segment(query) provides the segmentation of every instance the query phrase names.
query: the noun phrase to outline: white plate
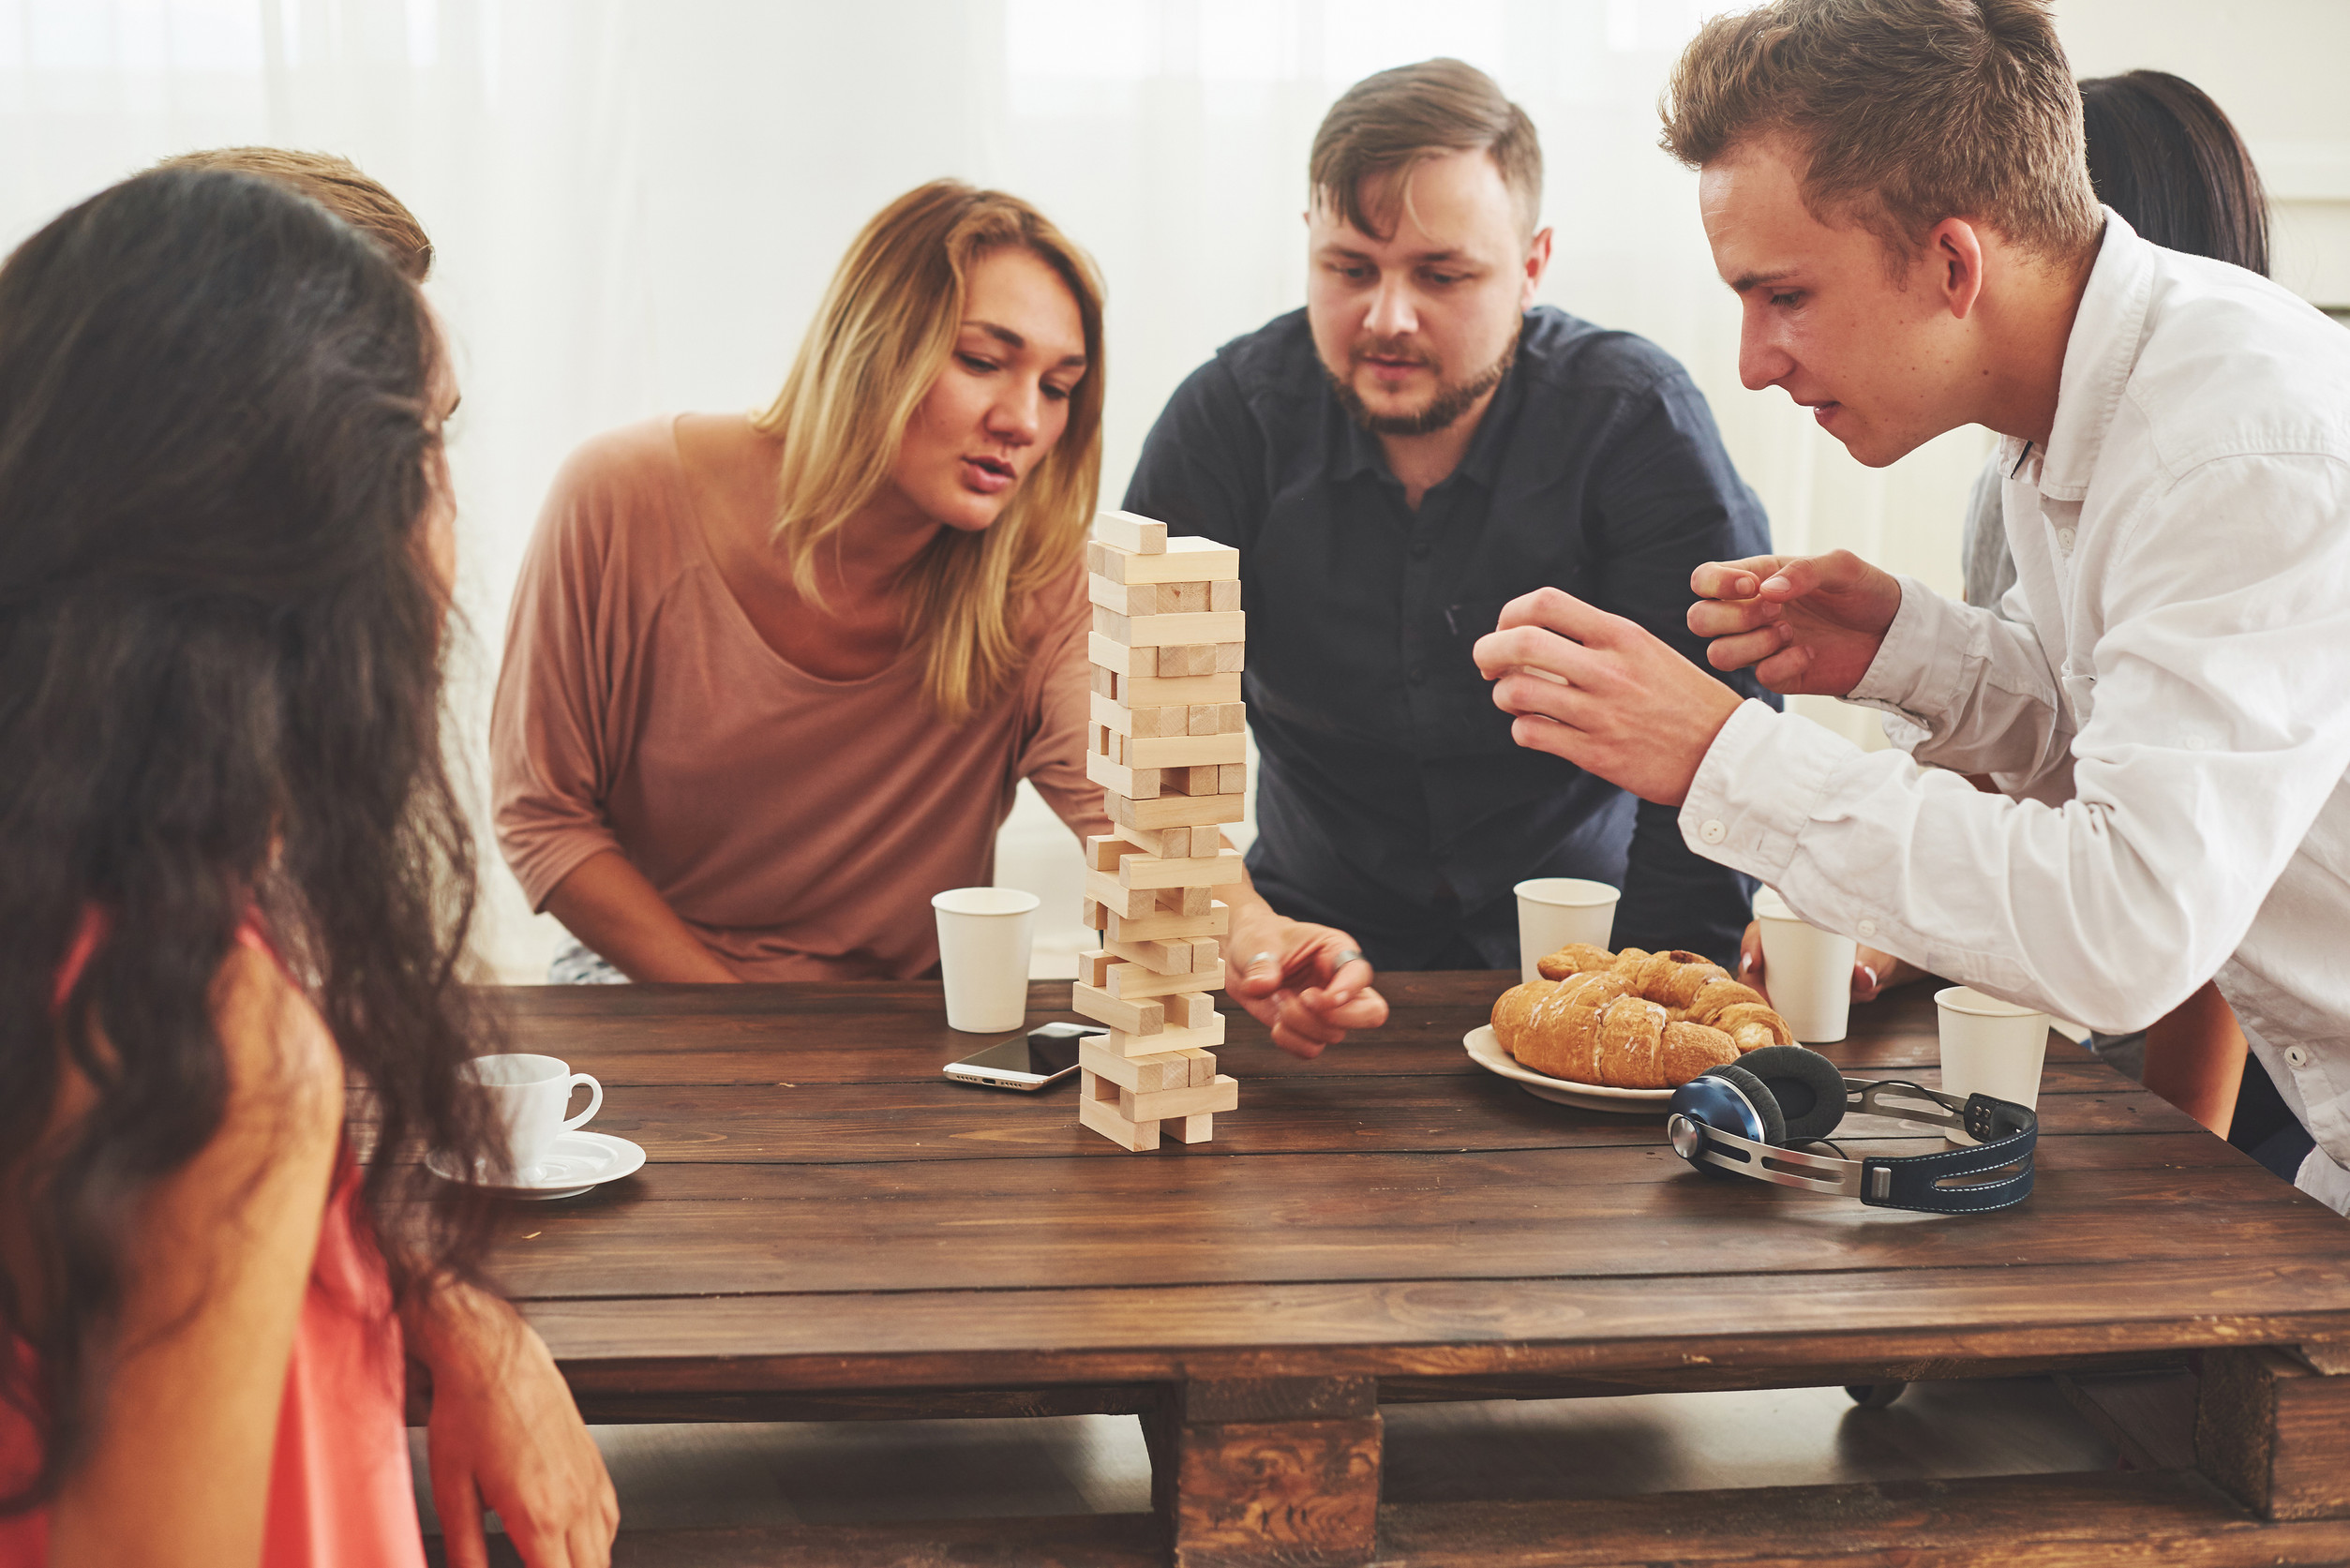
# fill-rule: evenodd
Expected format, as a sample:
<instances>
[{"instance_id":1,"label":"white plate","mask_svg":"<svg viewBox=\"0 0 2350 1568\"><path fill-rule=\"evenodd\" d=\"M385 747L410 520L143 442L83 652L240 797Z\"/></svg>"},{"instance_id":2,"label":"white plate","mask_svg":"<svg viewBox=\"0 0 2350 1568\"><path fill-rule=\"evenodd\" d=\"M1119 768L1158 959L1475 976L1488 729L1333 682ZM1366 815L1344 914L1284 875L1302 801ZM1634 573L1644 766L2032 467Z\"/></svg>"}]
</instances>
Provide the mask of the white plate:
<instances>
[{"instance_id":1,"label":"white plate","mask_svg":"<svg viewBox=\"0 0 2350 1568\"><path fill-rule=\"evenodd\" d=\"M481 1184L503 1195L538 1200L562 1199L587 1192L595 1187L634 1174L647 1161L644 1149L628 1140L591 1131L573 1130L558 1135L546 1160L529 1170L528 1178L499 1184ZM427 1169L447 1181L466 1182L454 1158L438 1150L426 1157Z\"/></svg>"},{"instance_id":2,"label":"white plate","mask_svg":"<svg viewBox=\"0 0 2350 1568\"><path fill-rule=\"evenodd\" d=\"M1468 1054L1482 1068L1512 1081L1538 1098L1583 1109L1622 1113L1641 1113L1661 1109L1672 1097L1670 1089L1629 1089L1582 1083L1552 1077L1526 1068L1503 1049L1490 1025L1483 1025L1464 1036L1463 1043Z\"/></svg>"}]
</instances>

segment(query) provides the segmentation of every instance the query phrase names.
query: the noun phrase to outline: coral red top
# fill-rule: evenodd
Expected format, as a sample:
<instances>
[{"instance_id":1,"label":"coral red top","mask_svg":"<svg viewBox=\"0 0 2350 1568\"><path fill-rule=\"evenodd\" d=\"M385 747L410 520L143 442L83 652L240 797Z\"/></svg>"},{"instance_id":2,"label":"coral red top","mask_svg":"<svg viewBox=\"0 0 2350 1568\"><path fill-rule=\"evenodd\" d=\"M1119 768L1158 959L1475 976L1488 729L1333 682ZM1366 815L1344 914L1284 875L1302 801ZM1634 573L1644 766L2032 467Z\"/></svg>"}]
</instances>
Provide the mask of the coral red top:
<instances>
[{"instance_id":1,"label":"coral red top","mask_svg":"<svg viewBox=\"0 0 2350 1568\"><path fill-rule=\"evenodd\" d=\"M423 1568L425 1561L412 1487L404 1416L403 1346L384 1264L358 1210L359 1171L345 1146L323 1214L319 1244L294 1336L274 1448L262 1561L262 1568ZM46 1508L0 1519L0 1568L45 1568L49 1559ZM19 1411L0 1402L0 1487L15 1489L38 1462L38 1436ZM101 937L102 922L86 921L59 977L61 1003ZM238 936L246 946L277 957L259 926L249 920ZM13 1351L29 1370L30 1348L19 1342Z\"/></svg>"}]
</instances>

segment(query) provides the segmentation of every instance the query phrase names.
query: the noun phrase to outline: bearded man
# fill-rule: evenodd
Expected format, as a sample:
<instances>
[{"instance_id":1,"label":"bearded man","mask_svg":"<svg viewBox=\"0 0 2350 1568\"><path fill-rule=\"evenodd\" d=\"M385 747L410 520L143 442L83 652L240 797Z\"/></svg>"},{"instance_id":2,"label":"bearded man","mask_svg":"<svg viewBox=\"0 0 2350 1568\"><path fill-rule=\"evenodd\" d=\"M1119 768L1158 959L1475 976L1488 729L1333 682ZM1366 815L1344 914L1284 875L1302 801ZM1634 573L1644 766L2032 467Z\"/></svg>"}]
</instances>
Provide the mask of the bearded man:
<instances>
[{"instance_id":1,"label":"bearded man","mask_svg":"<svg viewBox=\"0 0 2350 1568\"><path fill-rule=\"evenodd\" d=\"M1533 123L1478 69L1442 58L1381 73L1354 86L1329 110L1310 153L1308 306L1225 346L1179 388L1149 434L1125 507L1238 548L1249 626L1248 717L1260 750L1254 885L1282 915L1345 929L1377 968L1516 968L1515 882L1535 876L1580 876L1622 887L1615 945L1692 949L1733 963L1754 884L1686 848L1673 816L1561 758L1516 747L1471 654L1505 603L1546 585L1607 606L1705 665L1684 619L1691 572L1702 561L1769 552L1767 520L1724 453L1705 401L1677 362L1651 343L1532 303L1553 241L1538 225L1542 162ZM1238 994L1278 986L1287 955L1235 954ZM1750 676L1721 677L1738 695L1765 696Z\"/></svg>"}]
</instances>

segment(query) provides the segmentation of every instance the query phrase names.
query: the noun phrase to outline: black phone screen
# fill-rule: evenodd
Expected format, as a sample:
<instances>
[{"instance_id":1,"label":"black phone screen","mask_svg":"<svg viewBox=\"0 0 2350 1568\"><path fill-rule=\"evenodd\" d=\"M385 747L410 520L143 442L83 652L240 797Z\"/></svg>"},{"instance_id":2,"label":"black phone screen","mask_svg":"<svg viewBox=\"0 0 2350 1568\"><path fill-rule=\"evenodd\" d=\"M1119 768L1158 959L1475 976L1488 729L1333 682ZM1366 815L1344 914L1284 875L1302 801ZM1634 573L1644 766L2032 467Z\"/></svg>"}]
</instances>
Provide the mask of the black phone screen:
<instances>
[{"instance_id":1,"label":"black phone screen","mask_svg":"<svg viewBox=\"0 0 2350 1568\"><path fill-rule=\"evenodd\" d=\"M1027 1035L1008 1039L961 1059L956 1065L978 1069L1030 1073L1044 1077L1067 1071L1077 1063L1080 1033L1048 1033L1050 1025Z\"/></svg>"}]
</instances>

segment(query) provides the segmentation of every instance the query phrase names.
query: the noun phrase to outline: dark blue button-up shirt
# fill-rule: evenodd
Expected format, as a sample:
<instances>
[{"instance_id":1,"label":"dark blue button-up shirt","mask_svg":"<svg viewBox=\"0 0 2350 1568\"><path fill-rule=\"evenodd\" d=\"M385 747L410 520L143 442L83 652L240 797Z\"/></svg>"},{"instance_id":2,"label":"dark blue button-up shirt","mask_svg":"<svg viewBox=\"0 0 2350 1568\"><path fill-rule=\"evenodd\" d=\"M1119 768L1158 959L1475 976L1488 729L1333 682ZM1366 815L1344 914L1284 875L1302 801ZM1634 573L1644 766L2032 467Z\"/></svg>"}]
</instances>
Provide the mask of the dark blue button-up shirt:
<instances>
[{"instance_id":1,"label":"dark blue button-up shirt","mask_svg":"<svg viewBox=\"0 0 2350 1568\"><path fill-rule=\"evenodd\" d=\"M1624 887L1613 943L1734 957L1753 883L1685 848L1672 809L1646 803L1556 757L1518 747L1470 653L1507 601L1548 583L1640 623L1702 665L1701 643L1686 630L1690 573L1699 562L1769 553L1768 522L1724 452L1705 401L1678 363L1650 342L1541 306L1526 314L1518 354L1456 470L1411 508L1377 439L1350 419L1330 389L1301 309L1226 345L1178 389L1150 433L1124 501L1128 509L1239 548L1249 627L1245 693L1261 759L1251 875L1277 910L1347 929L1382 968L1516 967L1514 882L1543 874L1590 877ZM1765 694L1744 673L1729 681L1743 695Z\"/></svg>"}]
</instances>

